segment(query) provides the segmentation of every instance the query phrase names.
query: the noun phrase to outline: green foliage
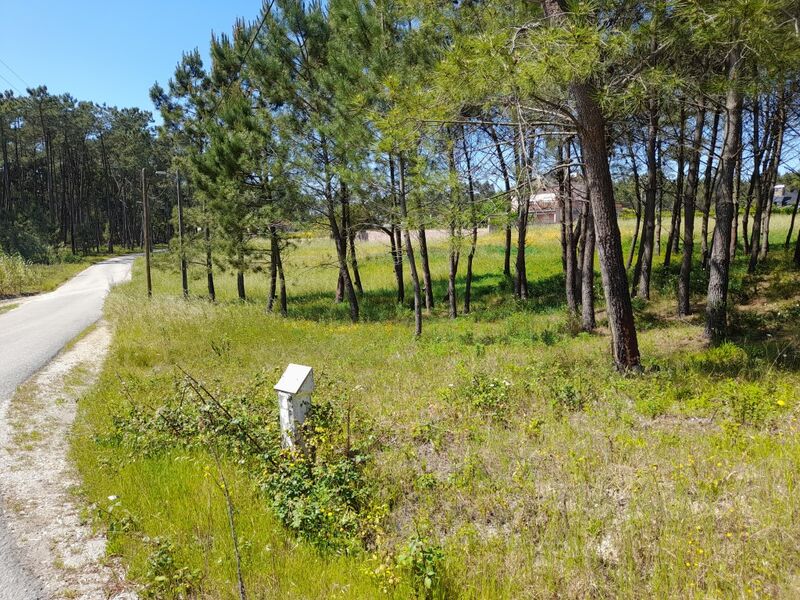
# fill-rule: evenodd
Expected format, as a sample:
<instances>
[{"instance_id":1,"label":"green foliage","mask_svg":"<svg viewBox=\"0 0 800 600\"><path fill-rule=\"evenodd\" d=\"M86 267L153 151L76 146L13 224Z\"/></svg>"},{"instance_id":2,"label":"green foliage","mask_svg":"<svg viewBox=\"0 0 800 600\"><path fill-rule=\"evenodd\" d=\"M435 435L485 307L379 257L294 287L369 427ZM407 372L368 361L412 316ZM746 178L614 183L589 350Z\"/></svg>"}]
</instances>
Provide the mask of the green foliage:
<instances>
[{"instance_id":1,"label":"green foliage","mask_svg":"<svg viewBox=\"0 0 800 600\"><path fill-rule=\"evenodd\" d=\"M723 391L723 403L731 419L742 425L758 426L763 425L767 417L777 408L774 403L772 390L754 382L733 381L727 384Z\"/></svg>"},{"instance_id":2,"label":"green foliage","mask_svg":"<svg viewBox=\"0 0 800 600\"><path fill-rule=\"evenodd\" d=\"M180 284L166 255L155 256L155 298L144 304L142 263L136 263L133 283L113 290L106 308L117 332L100 385L80 402L74 445L88 499L103 508L114 494L109 551L121 555L133 580L145 583L152 546L143 539L161 537L174 543L174 567L200 571L197 594L225 598L234 579L227 521L207 443L214 439L234 498L248 589L254 597L279 597L294 589L298 597L398 598L424 597L427 572L424 547L443 550L433 567L434 598L521 598L535 592L565 598L589 588L609 597L634 596L645 590L655 596L737 595L742 583L790 590L788 578L800 556L784 539L793 530L797 501L785 492L800 459L796 438L797 372L792 363L775 360L798 335L792 317L799 280L790 268L759 284L758 294L776 314L755 322L730 342L743 351L704 349L700 322L674 319L672 295L656 289L647 308L653 326L640 336L649 360L645 374L621 378L607 361L607 334L565 336L557 227L542 226L529 236L531 288L545 292L525 306L498 288L503 233L480 238L473 315L452 321L440 305L430 315L425 337L415 343L410 337L410 310L395 308L391 262L382 243L359 243L365 273L364 323L349 325L346 310L330 301L332 251L328 238L300 239L286 266L298 316L282 320L263 313L266 277L252 278L252 303L235 302L235 281L229 272L218 277L218 302L180 301ZM288 361L313 365L319 388L314 395L320 431L309 430L309 458L301 462L280 450L273 384ZM431 243L432 268L437 299L445 290L447 246ZM202 381L231 417L187 388L176 363ZM397 563L413 540L421 540L420 558ZM237 424L242 424L266 451L257 452ZM538 339L540 331L554 331L550 346ZM774 231L786 230L787 220L774 220ZM742 281L734 278L732 292L739 293ZM349 412L351 452L346 451ZM165 416L182 432L173 435ZM758 302L758 315L771 314ZM758 336L766 326L773 338ZM627 236L633 223L622 222Z\"/></svg>"},{"instance_id":3,"label":"green foliage","mask_svg":"<svg viewBox=\"0 0 800 600\"><path fill-rule=\"evenodd\" d=\"M703 352L693 358L692 362L695 368L712 374L729 375L735 376L743 371L747 367L749 360L747 353L744 349L731 342L727 342Z\"/></svg>"},{"instance_id":4,"label":"green foliage","mask_svg":"<svg viewBox=\"0 0 800 600\"><path fill-rule=\"evenodd\" d=\"M666 392L653 389L644 397L637 398L636 403L636 410L640 413L651 418L655 418L667 413L673 403L672 392L668 391Z\"/></svg>"},{"instance_id":5,"label":"green foliage","mask_svg":"<svg viewBox=\"0 0 800 600\"><path fill-rule=\"evenodd\" d=\"M501 421L506 420L509 407L509 391L512 385L508 380L492 377L482 372L470 373L462 373L463 382L448 389L444 395L447 401L455 401L461 403L483 415Z\"/></svg>"},{"instance_id":6,"label":"green foliage","mask_svg":"<svg viewBox=\"0 0 800 600\"><path fill-rule=\"evenodd\" d=\"M279 520L290 530L322 551L339 552L355 552L373 539L385 508L375 502L375 493L363 473L369 462L373 439L358 416L339 414L331 403L322 398L314 405L303 427L304 450L285 450L281 448L274 407L257 407L251 398L259 395L264 380L259 377L246 394L215 396L201 388L176 381L176 392L172 399L155 410L131 405L127 413L114 417L114 429L100 441L106 445L124 448L130 456L158 456L178 448L203 454L208 447L224 451L228 458L258 471L257 484ZM352 418L357 421L351 433L344 421ZM190 401L192 393L199 396ZM350 438L357 432L356 441Z\"/></svg>"},{"instance_id":7,"label":"green foliage","mask_svg":"<svg viewBox=\"0 0 800 600\"><path fill-rule=\"evenodd\" d=\"M276 469L264 472L262 487L280 521L289 529L323 551L354 551L374 538L385 508L375 503L375 492L364 475L364 470L370 460L370 448L372 441L368 435L353 444L343 426L342 415L337 414L333 406L324 402L315 405L304 425L304 439L308 451L283 452Z\"/></svg>"},{"instance_id":8,"label":"green foliage","mask_svg":"<svg viewBox=\"0 0 800 600\"><path fill-rule=\"evenodd\" d=\"M558 418L562 417L566 413L582 411L585 405L585 399L583 394L579 388L569 381L559 383L553 393L551 404L554 413Z\"/></svg>"},{"instance_id":9,"label":"green foliage","mask_svg":"<svg viewBox=\"0 0 800 600\"><path fill-rule=\"evenodd\" d=\"M409 573L419 597L428 600L439 596L441 590L443 565L445 556L442 548L425 538L417 536L410 540L408 544L397 557L397 563L399 567Z\"/></svg>"},{"instance_id":10,"label":"green foliage","mask_svg":"<svg viewBox=\"0 0 800 600\"><path fill-rule=\"evenodd\" d=\"M29 263L24 260L20 255L8 255L0 253L0 296L8 296L17 295L36 284L38 278L35 272Z\"/></svg>"},{"instance_id":11,"label":"green foliage","mask_svg":"<svg viewBox=\"0 0 800 600\"><path fill-rule=\"evenodd\" d=\"M63 246L73 255L96 253L122 245L131 249L139 244L137 231L141 231L141 170L145 167L151 180L153 170L166 166L165 146L157 140L151 126L151 113L137 108L118 108L78 100L69 94L52 94L45 85L27 89L27 95L16 96L11 90L0 94L0 172L0 250L39 264L53 264L56 248ZM151 196L151 223L155 241L167 241L168 206L172 187L154 179L149 187L157 192Z\"/></svg>"},{"instance_id":12,"label":"green foliage","mask_svg":"<svg viewBox=\"0 0 800 600\"><path fill-rule=\"evenodd\" d=\"M196 597L200 574L198 570L180 566L176 563L174 543L162 538L158 537L149 541L152 549L148 558L148 566L140 596L145 599L162 600L182 600Z\"/></svg>"}]
</instances>

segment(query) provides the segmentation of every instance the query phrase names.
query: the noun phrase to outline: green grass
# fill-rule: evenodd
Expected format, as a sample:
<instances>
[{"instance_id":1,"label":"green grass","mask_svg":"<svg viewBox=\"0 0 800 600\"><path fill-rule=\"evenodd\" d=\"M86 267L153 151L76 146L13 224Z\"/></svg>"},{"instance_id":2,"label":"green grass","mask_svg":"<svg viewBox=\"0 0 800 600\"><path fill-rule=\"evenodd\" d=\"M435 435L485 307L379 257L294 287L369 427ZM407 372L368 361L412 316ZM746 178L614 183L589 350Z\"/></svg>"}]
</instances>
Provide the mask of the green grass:
<instances>
[{"instance_id":1,"label":"green grass","mask_svg":"<svg viewBox=\"0 0 800 600\"><path fill-rule=\"evenodd\" d=\"M19 296L26 296L53 291L62 284L88 267L112 256L107 254L70 256L68 261L45 264L27 263L16 257L11 257L0 253L0 298L11 298ZM1 306L0 312L4 312Z\"/></svg>"},{"instance_id":2,"label":"green grass","mask_svg":"<svg viewBox=\"0 0 800 600\"><path fill-rule=\"evenodd\" d=\"M223 495L214 481L215 461L201 448L178 448L152 455L133 452L113 440L114 424L134 406L151 413L175 394L181 367L220 394L243 395L255 410L276 413L271 386L289 361L314 366L318 385L315 402L329 401L340 410L352 406L354 436L374 435L366 475L375 485L376 501L389 507L378 535L364 552L323 555L288 533L272 513L249 463L224 462L234 501L247 590L256 598L412 598L408 566L397 558L415 537L443 551L432 596L466 598L572 597L796 597L800 592L798 391L800 387L800 276L781 247L788 217L773 218L774 245L767 264L748 278L739 256L732 279L732 297L742 304L732 312L732 340L721 348L706 350L702 337L703 275L695 276L697 316L675 318L675 273L657 269L652 302L636 306L645 374L626 378L613 371L602 311L598 333L572 336L566 323L557 227L534 227L530 233L528 263L532 299L525 305L513 300L503 275L501 237L481 238L477 256L473 314L451 321L446 317L446 246L434 245L431 252L437 308L425 321L422 339L414 341L411 308L396 306L388 247L362 243L359 258L366 293L362 301L363 323L349 324L347 307L331 301L336 275L330 239L304 239L286 256L290 318L265 314L266 276L247 276L249 302L237 302L234 275L217 273L217 305L198 298L182 302L176 262L170 254L154 256L154 299L145 299L141 260L136 262L133 281L112 291L105 313L117 329L99 385L80 402L73 447L87 500L109 528L110 552L122 555L133 579L149 585L164 570L178 582L190 581L204 598L235 598L235 572ZM191 293L204 293L204 273L192 271ZM622 222L624 235L630 236L631 222Z\"/></svg>"},{"instance_id":3,"label":"green grass","mask_svg":"<svg viewBox=\"0 0 800 600\"><path fill-rule=\"evenodd\" d=\"M9 303L0 305L0 314L11 311L19 306L19 303L11 302Z\"/></svg>"}]
</instances>

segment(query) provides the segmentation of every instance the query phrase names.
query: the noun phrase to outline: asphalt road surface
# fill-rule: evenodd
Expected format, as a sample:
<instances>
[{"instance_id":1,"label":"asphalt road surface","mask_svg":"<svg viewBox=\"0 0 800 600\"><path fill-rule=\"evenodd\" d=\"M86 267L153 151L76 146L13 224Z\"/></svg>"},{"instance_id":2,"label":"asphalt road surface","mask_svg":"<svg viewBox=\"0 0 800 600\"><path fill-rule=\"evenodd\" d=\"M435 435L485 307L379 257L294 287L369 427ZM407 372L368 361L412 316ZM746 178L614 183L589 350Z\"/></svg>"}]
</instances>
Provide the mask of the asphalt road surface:
<instances>
[{"instance_id":1,"label":"asphalt road surface","mask_svg":"<svg viewBox=\"0 0 800 600\"><path fill-rule=\"evenodd\" d=\"M100 318L104 301L111 286L130 278L133 255L106 260L88 268L53 292L27 300L20 307L0 315L0 416L5 414L7 405L17 387L45 365L72 339ZM0 507L0 600L37 600L45 598L31 566L26 565L9 534L5 517Z\"/></svg>"}]
</instances>

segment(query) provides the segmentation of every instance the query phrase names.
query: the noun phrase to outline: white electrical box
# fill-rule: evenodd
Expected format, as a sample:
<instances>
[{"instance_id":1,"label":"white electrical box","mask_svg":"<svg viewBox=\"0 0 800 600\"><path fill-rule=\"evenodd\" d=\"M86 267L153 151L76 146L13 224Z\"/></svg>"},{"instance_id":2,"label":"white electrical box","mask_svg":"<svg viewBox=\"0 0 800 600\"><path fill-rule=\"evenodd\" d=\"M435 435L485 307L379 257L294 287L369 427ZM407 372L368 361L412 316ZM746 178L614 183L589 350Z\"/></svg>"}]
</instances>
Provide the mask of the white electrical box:
<instances>
[{"instance_id":1,"label":"white electrical box","mask_svg":"<svg viewBox=\"0 0 800 600\"><path fill-rule=\"evenodd\" d=\"M311 395L314 389L313 369L308 366L293 364L289 364L279 381L274 387L278 393L279 413L283 447L292 447L301 442L299 438L299 428L304 421L311 406Z\"/></svg>"}]
</instances>

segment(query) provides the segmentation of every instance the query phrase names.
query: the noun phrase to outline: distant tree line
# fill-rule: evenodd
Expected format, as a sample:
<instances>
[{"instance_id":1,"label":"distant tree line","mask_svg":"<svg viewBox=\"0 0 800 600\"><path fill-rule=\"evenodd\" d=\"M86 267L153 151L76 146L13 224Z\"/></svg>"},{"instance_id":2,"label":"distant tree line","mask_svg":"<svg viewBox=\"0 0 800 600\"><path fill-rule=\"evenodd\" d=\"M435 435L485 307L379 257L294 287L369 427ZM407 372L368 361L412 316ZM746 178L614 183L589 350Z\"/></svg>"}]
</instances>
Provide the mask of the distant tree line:
<instances>
[{"instance_id":1,"label":"distant tree line","mask_svg":"<svg viewBox=\"0 0 800 600\"><path fill-rule=\"evenodd\" d=\"M26 259L46 261L54 247L64 247L68 253L112 251L117 247L133 248L142 244L140 172L142 168L152 169L159 164L168 164L167 149L158 141L150 113L139 109L119 109L78 100L67 94L54 96L44 87L36 87L20 97L8 90L0 97L0 249L8 253L19 253ZM167 241L173 232L169 228L171 195L157 192L153 197L155 239Z\"/></svg>"}]
</instances>

